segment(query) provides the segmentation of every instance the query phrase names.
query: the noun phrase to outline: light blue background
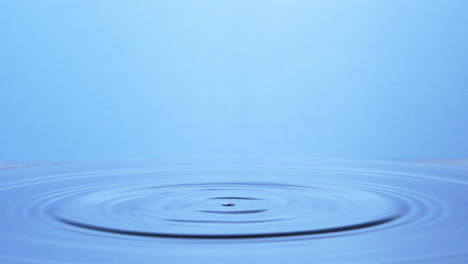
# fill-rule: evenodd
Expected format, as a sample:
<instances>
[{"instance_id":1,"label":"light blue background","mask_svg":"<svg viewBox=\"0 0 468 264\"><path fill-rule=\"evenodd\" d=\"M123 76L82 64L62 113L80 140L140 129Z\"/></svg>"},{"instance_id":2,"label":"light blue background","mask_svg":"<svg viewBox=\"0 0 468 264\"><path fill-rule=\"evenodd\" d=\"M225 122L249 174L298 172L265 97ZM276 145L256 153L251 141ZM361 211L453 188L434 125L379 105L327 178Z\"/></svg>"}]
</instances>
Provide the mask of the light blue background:
<instances>
[{"instance_id":1,"label":"light blue background","mask_svg":"<svg viewBox=\"0 0 468 264\"><path fill-rule=\"evenodd\" d=\"M456 158L468 155L468 1L406 1L330 1L292 0L132 1L60 0L52 1L0 0L0 111L1 117L0 160L77 160L134 159L164 157L311 157L378 158Z\"/></svg>"}]
</instances>

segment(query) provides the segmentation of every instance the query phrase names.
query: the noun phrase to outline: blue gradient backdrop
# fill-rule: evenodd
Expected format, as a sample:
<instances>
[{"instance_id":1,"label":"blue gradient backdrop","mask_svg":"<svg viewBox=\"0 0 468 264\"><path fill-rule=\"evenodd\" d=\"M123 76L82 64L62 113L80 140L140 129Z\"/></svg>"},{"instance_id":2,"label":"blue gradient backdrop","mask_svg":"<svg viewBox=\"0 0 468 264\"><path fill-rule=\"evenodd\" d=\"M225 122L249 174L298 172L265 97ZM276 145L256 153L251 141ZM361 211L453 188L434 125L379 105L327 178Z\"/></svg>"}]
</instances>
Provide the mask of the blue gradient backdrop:
<instances>
[{"instance_id":1,"label":"blue gradient backdrop","mask_svg":"<svg viewBox=\"0 0 468 264\"><path fill-rule=\"evenodd\" d=\"M164 157L312 157L379 158L455 158L468 156L468 1L365 1L256 0L196 1L101 1L89 0L51 1L1 0L0 5L0 111L1 117L0 160L77 160L132 159Z\"/></svg>"}]
</instances>

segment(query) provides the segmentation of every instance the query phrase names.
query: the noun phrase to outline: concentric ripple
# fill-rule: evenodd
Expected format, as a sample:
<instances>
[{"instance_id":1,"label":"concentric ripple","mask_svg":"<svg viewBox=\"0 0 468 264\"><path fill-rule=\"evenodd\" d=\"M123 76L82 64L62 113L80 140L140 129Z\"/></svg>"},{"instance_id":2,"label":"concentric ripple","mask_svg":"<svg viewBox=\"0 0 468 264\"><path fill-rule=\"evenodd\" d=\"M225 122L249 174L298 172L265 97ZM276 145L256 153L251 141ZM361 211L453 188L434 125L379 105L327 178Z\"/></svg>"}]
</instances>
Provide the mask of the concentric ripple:
<instances>
[{"instance_id":1,"label":"concentric ripple","mask_svg":"<svg viewBox=\"0 0 468 264\"><path fill-rule=\"evenodd\" d=\"M315 234L345 231L379 225L398 218L404 214L404 204L396 199L351 188L344 189L287 185L268 183L216 183L154 186L149 182L138 188L112 186L109 190L102 186L102 190L76 193L70 196L63 195L59 201L49 208L49 214L59 221L79 227L101 231L132 235L168 237L197 238L250 238Z\"/></svg>"},{"instance_id":2,"label":"concentric ripple","mask_svg":"<svg viewBox=\"0 0 468 264\"><path fill-rule=\"evenodd\" d=\"M10 263L187 263L205 263L215 256L222 263L285 263L438 263L467 263L468 259L468 188L468 169L435 165L368 161L334 161L315 160L299 163L202 163L137 163L66 165L1 170L0 201L2 208L0 222L1 262Z\"/></svg>"}]
</instances>

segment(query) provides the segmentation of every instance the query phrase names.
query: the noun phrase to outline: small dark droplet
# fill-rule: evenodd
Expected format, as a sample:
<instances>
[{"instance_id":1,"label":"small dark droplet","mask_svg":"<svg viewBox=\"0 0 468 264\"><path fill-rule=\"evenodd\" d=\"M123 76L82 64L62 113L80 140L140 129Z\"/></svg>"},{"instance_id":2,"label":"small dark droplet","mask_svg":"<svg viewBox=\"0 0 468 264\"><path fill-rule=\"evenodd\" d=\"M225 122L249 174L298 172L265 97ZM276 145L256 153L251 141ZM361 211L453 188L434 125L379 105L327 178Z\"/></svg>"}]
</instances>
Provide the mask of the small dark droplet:
<instances>
[{"instance_id":1,"label":"small dark droplet","mask_svg":"<svg viewBox=\"0 0 468 264\"><path fill-rule=\"evenodd\" d=\"M231 207L236 205L232 203L231 203L223 203L222 205L227 207Z\"/></svg>"}]
</instances>

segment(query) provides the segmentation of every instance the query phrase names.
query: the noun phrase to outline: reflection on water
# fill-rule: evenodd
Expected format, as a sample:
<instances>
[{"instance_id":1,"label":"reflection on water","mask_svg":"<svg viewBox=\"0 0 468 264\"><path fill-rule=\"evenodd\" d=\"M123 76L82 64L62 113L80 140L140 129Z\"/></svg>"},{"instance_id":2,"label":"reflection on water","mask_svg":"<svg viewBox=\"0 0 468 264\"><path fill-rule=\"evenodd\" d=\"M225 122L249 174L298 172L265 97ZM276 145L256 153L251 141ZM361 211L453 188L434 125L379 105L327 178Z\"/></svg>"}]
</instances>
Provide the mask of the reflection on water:
<instances>
[{"instance_id":1,"label":"reflection on water","mask_svg":"<svg viewBox=\"0 0 468 264\"><path fill-rule=\"evenodd\" d=\"M468 209L468 169L430 164L420 164L374 161L336 161L315 160L307 162L285 163L211 163L207 162L167 163L140 163L61 165L1 170L0 196L1 210L0 242L3 248L0 257L1 262L26 263L204 263L214 260L225 263L270 263L286 261L296 263L463 263L468 253Z\"/></svg>"}]
</instances>

